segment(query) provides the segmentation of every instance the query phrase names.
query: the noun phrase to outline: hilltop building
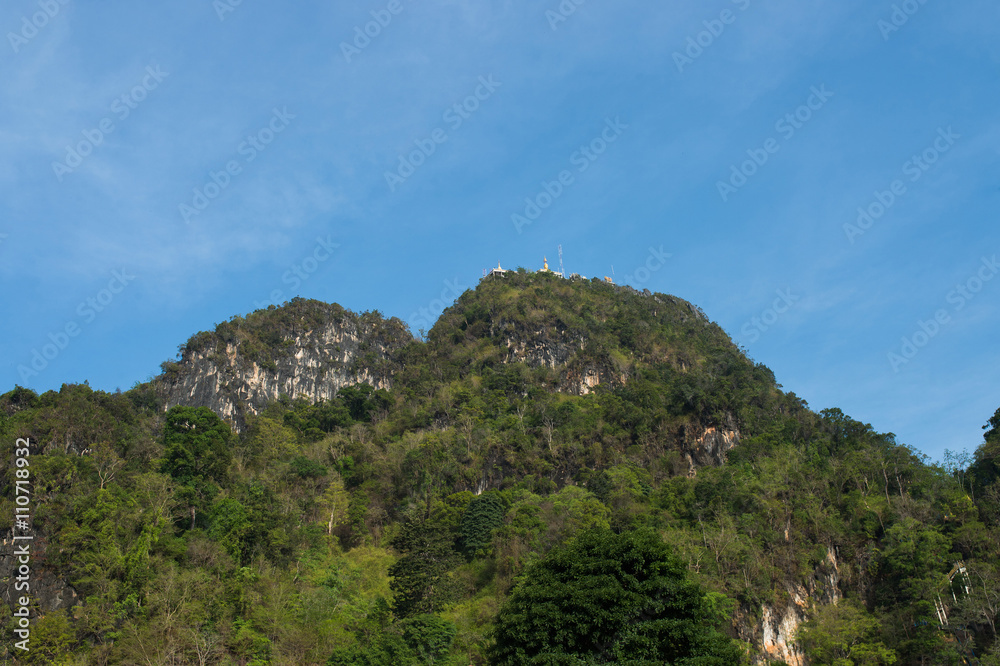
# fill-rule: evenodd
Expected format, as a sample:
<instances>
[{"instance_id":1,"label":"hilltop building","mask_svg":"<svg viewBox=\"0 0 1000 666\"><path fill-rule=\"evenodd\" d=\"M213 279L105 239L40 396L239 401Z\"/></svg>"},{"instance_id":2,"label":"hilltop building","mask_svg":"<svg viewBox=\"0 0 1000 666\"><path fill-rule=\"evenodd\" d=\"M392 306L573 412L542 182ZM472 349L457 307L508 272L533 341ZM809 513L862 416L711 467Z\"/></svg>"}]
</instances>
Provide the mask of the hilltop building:
<instances>
[{"instance_id":1,"label":"hilltop building","mask_svg":"<svg viewBox=\"0 0 1000 666\"><path fill-rule=\"evenodd\" d=\"M497 266L487 271L485 268L483 271L483 279L490 278L500 278L504 277L506 273L511 272L509 269L502 269L499 260ZM560 271L555 271L550 269L547 261L547 257L543 257L543 267L537 272L542 273L548 273L560 277L565 277L564 273ZM574 276L579 277L575 273Z\"/></svg>"},{"instance_id":2,"label":"hilltop building","mask_svg":"<svg viewBox=\"0 0 1000 666\"><path fill-rule=\"evenodd\" d=\"M564 277L562 272L550 270L548 266L547 257L543 257L543 268L539 272L551 273L560 277Z\"/></svg>"},{"instance_id":3,"label":"hilltop building","mask_svg":"<svg viewBox=\"0 0 1000 666\"><path fill-rule=\"evenodd\" d=\"M560 270L557 271L550 268L548 263L547 256L543 256L543 267L536 272L541 273L546 273L566 279L567 276L562 266L561 247L560 245ZM483 268L483 275L482 279L493 278L503 278L507 273L512 271L508 269L503 269L498 260L497 267L488 270ZM604 276L603 280L605 283L617 286L613 277ZM573 273L568 276L571 279L587 279L577 273Z\"/></svg>"},{"instance_id":4,"label":"hilltop building","mask_svg":"<svg viewBox=\"0 0 1000 666\"><path fill-rule=\"evenodd\" d=\"M499 261L497 267L491 270L487 273L484 268L484 278L489 277L504 277L508 270L502 268Z\"/></svg>"}]
</instances>

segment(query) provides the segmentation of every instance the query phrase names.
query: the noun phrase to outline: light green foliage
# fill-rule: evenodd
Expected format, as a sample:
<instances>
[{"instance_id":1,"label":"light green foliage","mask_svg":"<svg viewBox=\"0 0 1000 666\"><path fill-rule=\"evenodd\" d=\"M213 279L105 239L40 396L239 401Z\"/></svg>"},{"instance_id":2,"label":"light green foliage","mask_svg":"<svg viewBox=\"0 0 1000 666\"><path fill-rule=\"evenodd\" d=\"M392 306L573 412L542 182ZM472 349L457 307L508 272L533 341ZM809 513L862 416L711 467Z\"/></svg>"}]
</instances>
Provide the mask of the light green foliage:
<instances>
[{"instance_id":1,"label":"light green foliage","mask_svg":"<svg viewBox=\"0 0 1000 666\"><path fill-rule=\"evenodd\" d=\"M348 516L349 496L345 489L343 480L340 474L334 474L328 486L319 501L320 515L320 521L324 526L328 535L332 535L335 528L345 524Z\"/></svg>"},{"instance_id":2,"label":"light green foliage","mask_svg":"<svg viewBox=\"0 0 1000 666\"><path fill-rule=\"evenodd\" d=\"M884 536L878 564L883 578L880 599L885 604L894 592L897 599L906 602L926 601L930 603L944 585L944 575L950 567L949 561L950 541L935 528L924 525L912 518L905 518L888 529Z\"/></svg>"},{"instance_id":3,"label":"light green foliage","mask_svg":"<svg viewBox=\"0 0 1000 666\"><path fill-rule=\"evenodd\" d=\"M649 473L635 465L617 465L601 471L591 477L587 485L588 489L612 510L612 524L619 529L630 526L638 515L642 513L646 501L652 490Z\"/></svg>"},{"instance_id":4,"label":"light green foliage","mask_svg":"<svg viewBox=\"0 0 1000 666\"><path fill-rule=\"evenodd\" d=\"M507 588L523 570L525 565L554 546L567 540L580 531L592 528L610 528L610 510L589 491L578 486L568 486L546 497L524 492L514 494L512 507L507 512L503 526L498 529L495 541L498 546L496 558L501 587Z\"/></svg>"},{"instance_id":5,"label":"light green foliage","mask_svg":"<svg viewBox=\"0 0 1000 666\"><path fill-rule=\"evenodd\" d=\"M568 486L540 502L545 521L546 528L545 543L550 546L555 543L560 542L579 531L592 528L602 528L610 526L608 509L592 494L586 490L577 486Z\"/></svg>"},{"instance_id":6,"label":"light green foliage","mask_svg":"<svg viewBox=\"0 0 1000 666\"><path fill-rule=\"evenodd\" d=\"M250 549L253 545L250 536L254 528L248 510L237 500L233 498L225 498L216 502L212 509L212 526L209 534L238 562L246 564L250 555Z\"/></svg>"},{"instance_id":7,"label":"light green foliage","mask_svg":"<svg viewBox=\"0 0 1000 666\"><path fill-rule=\"evenodd\" d=\"M272 649L272 642L264 635L253 628L250 623L241 620L237 620L234 627L235 630L229 642L229 646L236 655L246 660L247 666L265 666L271 663Z\"/></svg>"},{"instance_id":8,"label":"light green foliage","mask_svg":"<svg viewBox=\"0 0 1000 666\"><path fill-rule=\"evenodd\" d=\"M27 664L49 666L63 666L74 663L72 645L74 641L74 632L65 610L51 612L36 620L31 628L31 633L28 645L29 649L26 653L18 652L21 657L20 663Z\"/></svg>"},{"instance_id":9,"label":"light green foliage","mask_svg":"<svg viewBox=\"0 0 1000 666\"><path fill-rule=\"evenodd\" d=\"M396 633L384 632L363 647L337 648L326 663L332 666L411 666L416 663L414 654L401 636Z\"/></svg>"},{"instance_id":10,"label":"light green foliage","mask_svg":"<svg viewBox=\"0 0 1000 666\"><path fill-rule=\"evenodd\" d=\"M262 416L253 421L243 442L236 449L237 454L245 465L251 461L258 466L271 461L287 459L297 450L297 443L294 428L284 426L276 420Z\"/></svg>"},{"instance_id":11,"label":"light green foliage","mask_svg":"<svg viewBox=\"0 0 1000 666\"><path fill-rule=\"evenodd\" d=\"M836 666L881 666L897 663L895 651L886 647L879 639L880 625L877 619L869 614L864 608L854 602L843 600L839 604L818 607L810 620L802 625L797 636L807 655L815 663Z\"/></svg>"}]
</instances>

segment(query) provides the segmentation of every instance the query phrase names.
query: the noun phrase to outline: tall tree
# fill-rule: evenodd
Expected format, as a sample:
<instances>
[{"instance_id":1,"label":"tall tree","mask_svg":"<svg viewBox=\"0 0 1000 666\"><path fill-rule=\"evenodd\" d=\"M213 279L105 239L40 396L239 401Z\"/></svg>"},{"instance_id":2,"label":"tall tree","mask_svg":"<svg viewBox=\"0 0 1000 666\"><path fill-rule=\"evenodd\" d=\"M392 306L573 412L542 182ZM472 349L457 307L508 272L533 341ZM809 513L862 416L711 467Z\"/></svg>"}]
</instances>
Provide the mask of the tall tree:
<instances>
[{"instance_id":1,"label":"tall tree","mask_svg":"<svg viewBox=\"0 0 1000 666\"><path fill-rule=\"evenodd\" d=\"M462 518L461 525L461 535L463 547L468 557L487 554L491 550L493 535L496 530L502 527L506 508L501 496L495 491L489 491L472 499Z\"/></svg>"},{"instance_id":2,"label":"tall tree","mask_svg":"<svg viewBox=\"0 0 1000 666\"><path fill-rule=\"evenodd\" d=\"M391 577L390 588L394 592L393 611L397 617L403 618L418 614L438 612L454 595L454 585L447 573L462 561L454 548L455 536L449 529L432 519L408 519L392 545L404 555L388 569Z\"/></svg>"},{"instance_id":3,"label":"tall tree","mask_svg":"<svg viewBox=\"0 0 1000 666\"><path fill-rule=\"evenodd\" d=\"M984 519L994 524L1000 522L1000 409L997 410L984 427L984 441L974 454L975 461L969 470L975 490L979 507Z\"/></svg>"},{"instance_id":4,"label":"tall tree","mask_svg":"<svg viewBox=\"0 0 1000 666\"><path fill-rule=\"evenodd\" d=\"M191 517L191 528L195 526L197 509L203 506L211 495L216 484L224 480L231 460L231 447L233 436L231 428L208 408L175 406L167 412L164 430L164 456L161 469L181 485L177 496L188 505Z\"/></svg>"},{"instance_id":5,"label":"tall tree","mask_svg":"<svg viewBox=\"0 0 1000 666\"><path fill-rule=\"evenodd\" d=\"M695 583L687 579L686 568L654 531L642 530L616 534L606 528L585 531L567 545L553 549L544 560L531 567L499 613L488 653L489 663L495 666L534 664L591 664L610 663L730 666L745 662L739 648L715 628L723 620L712 599Z\"/></svg>"}]
</instances>

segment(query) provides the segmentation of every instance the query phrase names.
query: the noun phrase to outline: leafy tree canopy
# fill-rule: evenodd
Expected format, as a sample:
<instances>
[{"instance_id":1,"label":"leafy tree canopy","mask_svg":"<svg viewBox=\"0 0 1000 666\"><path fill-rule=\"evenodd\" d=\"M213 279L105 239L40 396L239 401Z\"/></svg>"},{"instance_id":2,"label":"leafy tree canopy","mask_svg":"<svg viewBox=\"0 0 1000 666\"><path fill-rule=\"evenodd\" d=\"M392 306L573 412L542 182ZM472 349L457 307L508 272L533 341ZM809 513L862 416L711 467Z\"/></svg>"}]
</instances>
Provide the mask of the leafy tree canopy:
<instances>
[{"instance_id":1,"label":"leafy tree canopy","mask_svg":"<svg viewBox=\"0 0 1000 666\"><path fill-rule=\"evenodd\" d=\"M164 433L165 448L162 470L184 485L202 479L221 481L224 477L231 458L230 446L233 436L230 427L208 408L175 406L167 412Z\"/></svg>"},{"instance_id":2,"label":"leafy tree canopy","mask_svg":"<svg viewBox=\"0 0 1000 666\"><path fill-rule=\"evenodd\" d=\"M604 528L585 531L567 545L553 549L546 558L530 568L498 615L493 643L488 652L489 662L495 666L529 664L589 664L610 663L733 666L744 659L735 644L713 627L719 622L703 589L688 579L684 565L654 531L640 530L616 534Z\"/></svg>"}]
</instances>

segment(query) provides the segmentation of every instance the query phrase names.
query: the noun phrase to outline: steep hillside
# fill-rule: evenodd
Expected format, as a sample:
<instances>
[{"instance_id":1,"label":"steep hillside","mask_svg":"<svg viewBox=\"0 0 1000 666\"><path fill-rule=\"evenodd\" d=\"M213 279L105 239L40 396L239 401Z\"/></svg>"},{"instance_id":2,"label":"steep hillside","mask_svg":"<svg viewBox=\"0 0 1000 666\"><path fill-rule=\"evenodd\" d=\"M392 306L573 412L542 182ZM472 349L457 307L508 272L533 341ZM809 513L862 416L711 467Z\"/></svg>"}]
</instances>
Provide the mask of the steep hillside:
<instances>
[{"instance_id":1,"label":"steep hillside","mask_svg":"<svg viewBox=\"0 0 1000 666\"><path fill-rule=\"evenodd\" d=\"M446 309L428 335L433 353L448 361L453 371L462 372L493 363L523 362L532 367L544 366L559 370L559 389L579 395L587 394L599 383L620 387L640 368L661 365L679 372L729 356L733 362L745 361L725 333L694 306L673 296L639 292L631 288L580 278L562 279L550 273L511 272L500 278L485 278L476 289L465 292L453 307Z\"/></svg>"},{"instance_id":2,"label":"steep hillside","mask_svg":"<svg viewBox=\"0 0 1000 666\"><path fill-rule=\"evenodd\" d=\"M429 333L426 349L412 350L414 362L408 368L440 368L435 377L404 370L399 384L413 396L444 381L461 384L475 378L503 394L508 404L529 403L532 411L542 408L541 420L556 429L576 420L570 439L601 444L590 451L639 445L648 456L642 463L651 464L669 450L683 455L688 473L701 465L722 463L726 451L738 442L742 431L753 433L785 400L767 367L750 362L720 327L709 321L697 307L673 296L639 292L631 288L581 278L563 279L551 273L522 271L485 279L444 312ZM630 433L623 439L614 430ZM600 412L599 421L587 422Z\"/></svg>"},{"instance_id":3,"label":"steep hillside","mask_svg":"<svg viewBox=\"0 0 1000 666\"><path fill-rule=\"evenodd\" d=\"M118 395L78 385L39 395L20 387L0 397L0 455L12 461L18 438L30 440L31 529L14 527L16 466L0 466L0 535L8 546L15 534L32 536L32 654L13 648L16 558L0 555L0 575L6 582L1 658L15 663L122 664L140 663L393 665L513 663L524 645L555 645L537 663L616 663L614 654L685 654L704 664L729 664L737 646L756 664L1000 664L996 625L1000 604L1000 491L996 464L1000 410L991 418L975 456L953 457L943 469L886 434L830 408L818 413L778 386L770 370L749 360L721 329L684 300L599 282L521 271L485 280L446 310L422 342L398 321L303 299L231 320L191 338L160 378ZM557 604L561 636L551 638L517 608L542 598ZM589 635L594 589L630 614L602 619L601 641ZM561 562L603 573L596 582L563 575ZM683 635L702 637L687 647L673 644ZM663 597L665 585L684 594ZM680 608L668 622L664 608Z\"/></svg>"},{"instance_id":4,"label":"steep hillside","mask_svg":"<svg viewBox=\"0 0 1000 666\"><path fill-rule=\"evenodd\" d=\"M154 382L166 405L207 406L242 431L246 419L283 395L315 401L331 399L341 387L361 383L387 389L395 382L411 394L427 384L429 376L419 377L412 369L440 368L431 383L507 372L503 367L520 368L543 379L533 388L579 396L590 394L600 385L605 391L641 391L662 410L658 448L682 451L691 472L699 465L722 463L725 452L739 441L741 427L752 427L779 396L771 371L747 360L722 329L707 320L698 307L672 296L639 292L631 288L580 278L564 280L552 274L521 271L496 279L485 279L448 308L429 332L427 344L415 344L399 320L384 320L374 312L359 316L332 305L297 299L282 307L260 311L219 324L215 331L196 334L182 347L180 362L164 362L164 374Z\"/></svg>"}]
</instances>

